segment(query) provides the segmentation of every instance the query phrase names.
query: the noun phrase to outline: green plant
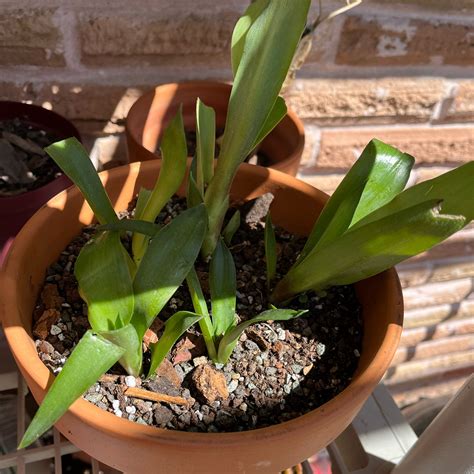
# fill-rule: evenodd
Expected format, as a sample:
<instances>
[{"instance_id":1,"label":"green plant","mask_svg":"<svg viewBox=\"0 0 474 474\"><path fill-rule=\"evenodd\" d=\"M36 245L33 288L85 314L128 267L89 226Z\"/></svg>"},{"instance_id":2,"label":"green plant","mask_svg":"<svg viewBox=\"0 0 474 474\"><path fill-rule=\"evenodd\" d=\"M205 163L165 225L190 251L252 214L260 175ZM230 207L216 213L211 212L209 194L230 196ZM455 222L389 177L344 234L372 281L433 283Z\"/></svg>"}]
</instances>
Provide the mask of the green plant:
<instances>
[{"instance_id":1,"label":"green plant","mask_svg":"<svg viewBox=\"0 0 474 474\"><path fill-rule=\"evenodd\" d=\"M181 109L170 123L161 141L162 167L153 190L140 189L133 219L119 220L85 151L75 139L66 139L45 149L80 189L93 210L100 225L92 239L80 252L74 269L82 298L86 301L91 328L80 341L56 378L19 446L28 446L56 421L78 397L117 361L132 375L141 375L143 368L142 338L179 286L186 282L195 312L179 311L170 317L158 342L151 347L151 363L148 376L152 376L178 338L195 323L199 324L210 358L215 362L226 363L242 332L251 324L269 320L289 320L306 312L272 306L258 315L238 324L236 317L236 281L234 260L228 247L240 223L239 211L235 212L223 230L224 217L229 207L229 189L238 167L248 154L286 114L286 105L278 94L306 22L309 0L259 0L250 6L235 28L232 39L232 63L235 79L218 161L214 163L215 116L213 110L198 100L196 106L197 146L188 177L187 198L188 209L162 228L155 220L169 199L174 195L185 178L187 152ZM413 158L377 140L373 140L328 202L315 225L301 254L294 266L276 285L270 297L274 304L284 302L305 291L322 289L330 285L347 284L377 273L435 244L455 232L473 218L473 205L467 193L474 177L474 162L439 178L403 191L413 164ZM269 292L277 275L276 239L270 214L266 218L265 240ZM203 263L209 263L210 310L194 266L200 253ZM126 231L132 234L132 254L125 249L121 238Z\"/></svg>"}]
</instances>

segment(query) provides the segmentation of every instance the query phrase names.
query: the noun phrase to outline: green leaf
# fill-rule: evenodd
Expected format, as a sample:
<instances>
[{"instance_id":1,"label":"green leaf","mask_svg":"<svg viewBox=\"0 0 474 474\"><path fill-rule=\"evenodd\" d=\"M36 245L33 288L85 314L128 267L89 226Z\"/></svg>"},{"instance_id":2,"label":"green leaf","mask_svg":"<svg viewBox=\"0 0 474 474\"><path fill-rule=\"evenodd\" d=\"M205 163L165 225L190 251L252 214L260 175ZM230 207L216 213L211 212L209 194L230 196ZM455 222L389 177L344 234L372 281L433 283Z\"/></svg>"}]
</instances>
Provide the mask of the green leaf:
<instances>
[{"instance_id":1,"label":"green leaf","mask_svg":"<svg viewBox=\"0 0 474 474\"><path fill-rule=\"evenodd\" d=\"M110 231L123 232L127 231L129 232L138 233L152 237L161 229L161 225L147 221L132 219L123 219L118 221L104 225L98 226L97 231Z\"/></svg>"},{"instance_id":2,"label":"green leaf","mask_svg":"<svg viewBox=\"0 0 474 474\"><path fill-rule=\"evenodd\" d=\"M192 268L200 249L207 227L207 216L205 206L201 204L185 211L160 230L151 241L137 271L133 285L135 296L135 308L132 323L141 339L154 319L184 280Z\"/></svg>"},{"instance_id":3,"label":"green leaf","mask_svg":"<svg viewBox=\"0 0 474 474\"><path fill-rule=\"evenodd\" d=\"M94 213L100 223L112 222L118 219L108 196L86 151L79 141L73 137L54 143L44 149L62 170L74 183L81 191Z\"/></svg>"},{"instance_id":4,"label":"green leaf","mask_svg":"<svg viewBox=\"0 0 474 474\"><path fill-rule=\"evenodd\" d=\"M230 246L233 236L240 226L240 218L241 218L239 210L236 210L227 224L223 231L223 237L225 242L227 246Z\"/></svg>"},{"instance_id":5,"label":"green leaf","mask_svg":"<svg viewBox=\"0 0 474 474\"><path fill-rule=\"evenodd\" d=\"M193 159L188 178L187 193L187 207L190 208L195 206L203 202L203 195L199 190L195 179L197 166L197 161L195 156Z\"/></svg>"},{"instance_id":6,"label":"green leaf","mask_svg":"<svg viewBox=\"0 0 474 474\"><path fill-rule=\"evenodd\" d=\"M299 311L284 309L271 309L263 312L251 319L239 324L239 325L224 335L220 342L218 352L218 361L223 364L227 362L241 335L250 325L260 322L281 320L290 320L299 317L307 312L307 310Z\"/></svg>"},{"instance_id":7,"label":"green leaf","mask_svg":"<svg viewBox=\"0 0 474 474\"><path fill-rule=\"evenodd\" d=\"M378 140L374 139L370 141L359 158L350 170L327 203L315 224L298 261L303 261L304 257L314 249L330 243L345 232L358 221L373 211L387 203L403 190L409 178L414 159L410 156Z\"/></svg>"},{"instance_id":8,"label":"green leaf","mask_svg":"<svg viewBox=\"0 0 474 474\"><path fill-rule=\"evenodd\" d=\"M285 116L287 113L287 109L285 101L282 97L278 96L275 102L273 107L270 112L252 148L255 148L258 144L262 142L267 135L272 131Z\"/></svg>"},{"instance_id":9,"label":"green leaf","mask_svg":"<svg viewBox=\"0 0 474 474\"><path fill-rule=\"evenodd\" d=\"M256 19L267 6L270 0L257 0L251 3L241 18L239 19L234 28L231 43L232 68L234 77L235 77L244 49L246 37L249 29Z\"/></svg>"},{"instance_id":10,"label":"green leaf","mask_svg":"<svg viewBox=\"0 0 474 474\"><path fill-rule=\"evenodd\" d=\"M233 64L237 69L229 103L225 130L214 176L209 185L205 197L205 201L209 216L209 229L203 248L203 254L207 256L211 255L217 243L228 204L228 197L231 184L239 166L253 148L273 109L305 25L311 0L278 0L280 1L258 2L254 8L262 9L254 19L253 10L249 13L250 26L245 26L244 21L238 23L233 38Z\"/></svg>"},{"instance_id":11,"label":"green leaf","mask_svg":"<svg viewBox=\"0 0 474 474\"><path fill-rule=\"evenodd\" d=\"M22 439L17 449L25 448L31 444L56 423L72 404L79 397L98 380L100 376L116 363L123 354L124 350L88 329L67 360L62 370L56 377Z\"/></svg>"},{"instance_id":12,"label":"green leaf","mask_svg":"<svg viewBox=\"0 0 474 474\"><path fill-rule=\"evenodd\" d=\"M185 134L182 115L182 106L178 112L167 127L164 132L161 144L161 151L162 161L160 173L153 190L146 204L140 217L143 220L154 222L156 218L170 198L176 193L184 178L186 169L187 153L186 139ZM138 234L134 234L132 242L132 248L135 261L139 262L145 252L148 240L148 237Z\"/></svg>"},{"instance_id":13,"label":"green leaf","mask_svg":"<svg viewBox=\"0 0 474 474\"><path fill-rule=\"evenodd\" d=\"M95 235L82 249L76 261L74 271L79 287L79 292L88 305L88 318L92 328L97 332L111 330L127 324L131 319L134 307L134 301L132 279L130 268L134 265L120 240L120 234L116 232L104 232Z\"/></svg>"},{"instance_id":14,"label":"green leaf","mask_svg":"<svg viewBox=\"0 0 474 474\"><path fill-rule=\"evenodd\" d=\"M419 203L432 199L441 201L441 213L462 216L466 219L466 224L474 219L474 201L473 197L474 181L474 160L433 179L428 180L409 188L401 193L389 203L383 207L368 215L364 219L359 221L354 227L361 226L402 210Z\"/></svg>"},{"instance_id":15,"label":"green leaf","mask_svg":"<svg viewBox=\"0 0 474 474\"><path fill-rule=\"evenodd\" d=\"M180 311L171 316L166 322L164 332L157 343L152 346L152 352L151 363L148 375L148 377L151 377L179 338L183 334L194 324L202 319L203 316L187 311Z\"/></svg>"},{"instance_id":16,"label":"green leaf","mask_svg":"<svg viewBox=\"0 0 474 474\"><path fill-rule=\"evenodd\" d=\"M209 281L211 297L212 313L212 318L215 336L221 336L235 324L236 292L236 271L232 255L222 239L220 239L216 247L211 259L209 275Z\"/></svg>"},{"instance_id":17,"label":"green leaf","mask_svg":"<svg viewBox=\"0 0 474 474\"><path fill-rule=\"evenodd\" d=\"M318 290L329 286L350 284L369 277L389 268L408 258L432 247L462 228L466 222L465 217L439 214L439 200L430 200L407 208L366 224L354 227L333 242L319 249L314 249L298 266L293 266L285 277L278 284L273 295L273 301L285 301L298 294L311 289Z\"/></svg>"},{"instance_id":18,"label":"green leaf","mask_svg":"<svg viewBox=\"0 0 474 474\"><path fill-rule=\"evenodd\" d=\"M197 189L203 194L205 186L209 183L212 178L214 170L215 141L216 137L215 112L213 108L206 106L198 97L196 104L196 148L197 170Z\"/></svg>"},{"instance_id":19,"label":"green leaf","mask_svg":"<svg viewBox=\"0 0 474 474\"><path fill-rule=\"evenodd\" d=\"M195 312L203 316L199 323L202 334L205 341L209 356L212 360L216 360L216 350L214 342L214 329L210 318L206 301L204 297L198 276L194 268L192 268L186 279Z\"/></svg>"},{"instance_id":20,"label":"green leaf","mask_svg":"<svg viewBox=\"0 0 474 474\"><path fill-rule=\"evenodd\" d=\"M100 332L100 335L117 346L123 348L125 351L119 362L128 374L136 376L136 377L140 375L142 360L142 344L141 339L139 339L135 329L130 323L120 328L109 331L104 331Z\"/></svg>"},{"instance_id":21,"label":"green leaf","mask_svg":"<svg viewBox=\"0 0 474 474\"><path fill-rule=\"evenodd\" d=\"M270 210L266 215L265 230L264 238L265 250L266 263L267 277L267 287L269 287L271 282L275 277L277 260L276 241L275 234L271 218Z\"/></svg>"},{"instance_id":22,"label":"green leaf","mask_svg":"<svg viewBox=\"0 0 474 474\"><path fill-rule=\"evenodd\" d=\"M152 190L147 189L145 188L141 188L138 194L137 202L136 203L135 210L134 219L138 220L141 219L141 216L151 195L152 195Z\"/></svg>"}]
</instances>

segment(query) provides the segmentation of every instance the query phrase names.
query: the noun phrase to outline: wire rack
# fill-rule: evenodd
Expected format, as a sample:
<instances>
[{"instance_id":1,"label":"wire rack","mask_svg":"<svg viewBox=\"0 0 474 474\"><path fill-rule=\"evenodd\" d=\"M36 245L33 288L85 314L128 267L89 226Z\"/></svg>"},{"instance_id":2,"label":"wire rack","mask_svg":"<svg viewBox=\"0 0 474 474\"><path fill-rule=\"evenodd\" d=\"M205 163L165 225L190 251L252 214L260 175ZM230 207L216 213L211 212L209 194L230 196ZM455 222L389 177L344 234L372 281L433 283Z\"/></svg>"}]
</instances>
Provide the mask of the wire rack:
<instances>
[{"instance_id":1,"label":"wire rack","mask_svg":"<svg viewBox=\"0 0 474 474\"><path fill-rule=\"evenodd\" d=\"M2 423L2 450L0 456L0 473L16 472L18 474L26 474L28 464L32 467L42 461L49 461L54 463L54 474L62 474L62 456L78 452L78 448L63 438L57 430L53 429L52 443L21 450L12 449L21 439L24 433L27 419L27 415L25 403L25 397L28 392L24 379L17 371L0 374L0 393L1 397L0 416ZM97 474L102 472L98 461L92 460L92 473ZM39 472L38 468L34 470Z\"/></svg>"}]
</instances>

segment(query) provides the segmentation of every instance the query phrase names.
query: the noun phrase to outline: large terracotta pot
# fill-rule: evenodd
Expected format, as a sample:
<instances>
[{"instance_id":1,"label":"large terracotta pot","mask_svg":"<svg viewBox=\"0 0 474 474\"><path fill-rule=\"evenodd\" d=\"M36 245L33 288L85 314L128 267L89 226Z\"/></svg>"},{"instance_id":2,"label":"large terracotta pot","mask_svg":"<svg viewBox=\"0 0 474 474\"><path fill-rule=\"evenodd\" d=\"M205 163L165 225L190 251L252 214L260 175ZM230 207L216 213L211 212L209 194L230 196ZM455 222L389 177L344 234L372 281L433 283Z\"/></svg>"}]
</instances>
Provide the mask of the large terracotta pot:
<instances>
[{"instance_id":1,"label":"large terracotta pot","mask_svg":"<svg viewBox=\"0 0 474 474\"><path fill-rule=\"evenodd\" d=\"M230 96L231 86L225 83L205 81L195 82L173 83L159 86L140 97L131 108L128 114L126 124L126 135L130 161L145 161L158 158L155 151L165 127L178 110L179 105L183 103L183 115L184 123L186 131L195 131L196 127L195 117L196 101L198 97L207 105L212 106L216 113L216 129L224 129L228 102ZM304 126L293 111L289 110L287 115L260 145L259 150L265 155L266 159L256 164L270 167L295 176L297 172L304 146Z\"/></svg>"},{"instance_id":2,"label":"large terracotta pot","mask_svg":"<svg viewBox=\"0 0 474 474\"><path fill-rule=\"evenodd\" d=\"M72 184L67 176L63 175L41 187L19 195L8 197L0 197L0 239L0 267L16 234L27 220L45 203L52 197ZM0 120L9 120L18 117L27 123L52 133L60 139L74 136L80 140L79 133L73 124L58 114L38 106L10 101L0 101Z\"/></svg>"},{"instance_id":3,"label":"large terracotta pot","mask_svg":"<svg viewBox=\"0 0 474 474\"><path fill-rule=\"evenodd\" d=\"M324 405L296 419L277 425L252 431L220 434L170 431L137 424L101 410L83 399L76 401L56 425L60 431L77 446L100 461L129 473L148 473L160 471L166 473L275 473L301 461L327 445L347 427L388 368L401 334L403 307L401 290L395 270L389 270L356 285L363 311L364 329L363 348L357 373L348 387ZM72 187L53 198L30 219L15 240L0 279L0 314L4 322L6 336L14 356L36 400L40 403L54 378L37 355L31 334L32 314L47 268L74 237L80 233L82 226L92 223L93 215L77 188ZM294 233L307 234L327 198L325 194L296 179L277 171L244 164L239 171L233 185L233 199L248 199L267 192L273 192L272 217L275 223ZM160 169L160 159L113 169L100 175L117 210L123 210L141 187L151 188Z\"/></svg>"}]
</instances>

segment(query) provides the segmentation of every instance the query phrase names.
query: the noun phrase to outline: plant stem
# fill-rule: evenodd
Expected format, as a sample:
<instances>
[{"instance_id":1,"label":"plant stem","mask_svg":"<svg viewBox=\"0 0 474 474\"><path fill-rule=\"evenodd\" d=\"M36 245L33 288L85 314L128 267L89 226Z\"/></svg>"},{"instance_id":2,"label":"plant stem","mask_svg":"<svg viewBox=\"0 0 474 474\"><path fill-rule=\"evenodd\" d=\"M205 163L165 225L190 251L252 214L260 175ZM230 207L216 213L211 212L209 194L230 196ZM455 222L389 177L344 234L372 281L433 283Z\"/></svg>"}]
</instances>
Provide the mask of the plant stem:
<instances>
[{"instance_id":1,"label":"plant stem","mask_svg":"<svg viewBox=\"0 0 474 474\"><path fill-rule=\"evenodd\" d=\"M203 295L198 276L194 268L192 268L188 274L186 280L192 299L194 309L197 314L203 315L203 318L199 321L199 325L207 348L209 357L215 362L217 358L217 353L214 341L214 330L212 322L208 312L207 305Z\"/></svg>"}]
</instances>

